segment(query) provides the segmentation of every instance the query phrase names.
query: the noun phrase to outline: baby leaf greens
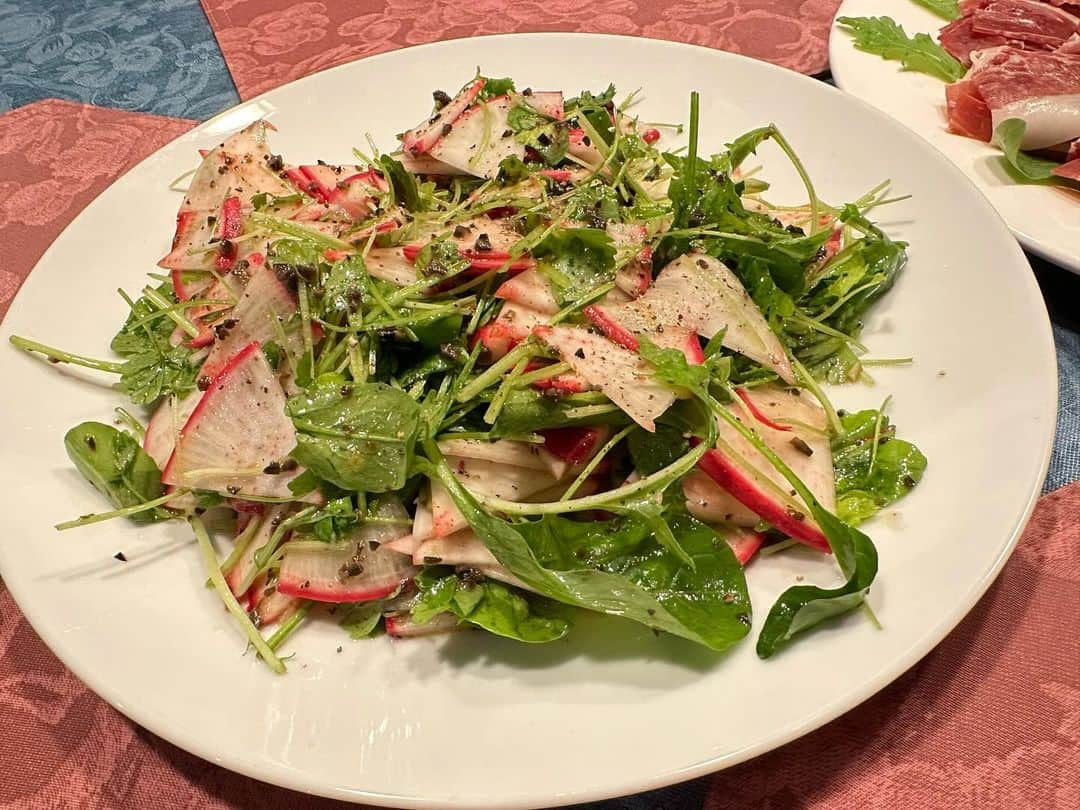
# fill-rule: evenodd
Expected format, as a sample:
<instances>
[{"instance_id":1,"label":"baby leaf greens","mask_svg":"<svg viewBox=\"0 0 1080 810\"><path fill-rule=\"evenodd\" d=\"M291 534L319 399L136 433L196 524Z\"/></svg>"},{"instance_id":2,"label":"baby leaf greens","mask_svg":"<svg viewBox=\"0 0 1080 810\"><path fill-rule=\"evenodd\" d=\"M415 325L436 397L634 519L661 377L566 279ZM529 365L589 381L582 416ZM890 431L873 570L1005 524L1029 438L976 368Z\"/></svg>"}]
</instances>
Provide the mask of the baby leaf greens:
<instances>
[{"instance_id":1,"label":"baby leaf greens","mask_svg":"<svg viewBox=\"0 0 1080 810\"><path fill-rule=\"evenodd\" d=\"M909 36L901 26L889 17L871 17L865 18L839 17L836 21L853 35L856 49L901 62L903 69L925 73L947 82L958 81L964 74L965 70L962 64L924 32Z\"/></svg>"},{"instance_id":2,"label":"baby leaf greens","mask_svg":"<svg viewBox=\"0 0 1080 810\"><path fill-rule=\"evenodd\" d=\"M821 196L784 132L767 123L708 153L699 97L691 93L687 148L664 152L657 143L674 125L643 123L632 113L638 94L517 90L513 81L476 75L454 95L436 89L432 114L402 134L399 152L358 157L359 165L292 164L270 151L261 121L206 152L181 205L171 249L109 346L117 358L101 361L17 337L13 344L46 359L112 374L136 406L150 406L143 440L98 422L79 425L64 440L73 463L116 509L70 525L121 515L140 521L187 517L208 567L209 580L264 662L279 673L286 665L277 652L300 628L329 612L352 640L375 635L381 621L394 639L469 628L525 643L552 643L570 634L578 610L609 614L722 653L750 634L753 614L746 578L763 543L782 550L785 535L835 557L846 582L836 589L805 585L785 590L760 624L756 651L766 659L818 624L861 605L877 573L877 554L869 538L854 527L907 494L921 479L927 461L879 411L835 412L821 384L868 381L859 334L867 308L887 293L906 264L906 249L869 220L872 210L889 202L883 183L856 200L831 203ZM763 196L769 185L758 169L778 157L791 163L805 187L805 203L780 207ZM918 69L949 67L901 31L859 29L865 42L884 43ZM207 527L230 526L229 554L219 561ZM139 419L125 412L125 424L140 433Z\"/></svg>"}]
</instances>

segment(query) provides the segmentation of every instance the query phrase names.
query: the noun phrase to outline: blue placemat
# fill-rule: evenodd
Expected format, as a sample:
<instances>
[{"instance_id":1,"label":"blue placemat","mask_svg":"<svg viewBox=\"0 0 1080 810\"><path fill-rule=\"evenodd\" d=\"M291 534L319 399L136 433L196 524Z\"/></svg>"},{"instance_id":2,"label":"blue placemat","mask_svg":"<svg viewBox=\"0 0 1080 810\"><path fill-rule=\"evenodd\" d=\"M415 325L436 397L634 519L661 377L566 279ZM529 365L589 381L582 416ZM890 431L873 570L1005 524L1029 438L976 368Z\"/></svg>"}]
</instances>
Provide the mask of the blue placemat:
<instances>
[{"instance_id":1,"label":"blue placemat","mask_svg":"<svg viewBox=\"0 0 1080 810\"><path fill-rule=\"evenodd\" d=\"M43 2L30 0L0 1L0 112L44 98L59 98L110 107L177 117L204 119L239 102L239 98L199 0L57 0Z\"/></svg>"}]
</instances>

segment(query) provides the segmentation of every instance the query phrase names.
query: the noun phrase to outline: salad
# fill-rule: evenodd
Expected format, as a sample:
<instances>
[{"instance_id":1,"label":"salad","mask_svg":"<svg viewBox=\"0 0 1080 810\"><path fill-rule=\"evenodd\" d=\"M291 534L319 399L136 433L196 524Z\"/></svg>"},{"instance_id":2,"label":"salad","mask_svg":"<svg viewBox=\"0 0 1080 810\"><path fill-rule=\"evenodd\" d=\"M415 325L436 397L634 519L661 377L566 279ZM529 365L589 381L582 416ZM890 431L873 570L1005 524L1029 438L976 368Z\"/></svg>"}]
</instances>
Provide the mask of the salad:
<instances>
[{"instance_id":1,"label":"salad","mask_svg":"<svg viewBox=\"0 0 1080 810\"><path fill-rule=\"evenodd\" d=\"M432 115L402 134L396 154L356 151L356 165L291 164L270 148L271 124L260 120L204 152L184 191L171 247L138 296L121 292L131 309L103 361L14 336L14 345L54 363L77 364L111 375L132 405L118 408L112 424L88 421L63 437L71 462L114 508L59 524L62 529L112 519L189 522L217 593L265 664L282 673L281 645L309 621L337 621L353 639L384 631L399 638L472 628L529 643L552 642L569 633L577 610L614 614L721 652L747 637L753 624L746 574L796 544L833 556L846 581L835 589L802 584L783 592L759 625L756 652L766 659L817 624L861 606L878 570L874 544L857 526L916 487L927 461L880 410L836 410L822 386L870 382L873 365L910 362L909 358L869 359L859 337L865 311L890 289L906 263L905 245L888 237L869 216L889 199L883 182L858 199L833 205L819 198L791 143L771 124L740 135L715 154L705 152L696 93L691 95L687 147L665 150L661 141L683 127L641 120L636 92L617 103L615 87L568 97L477 75L455 95L436 90ZM795 167L806 187L807 203L778 206L752 157L764 145Z\"/></svg>"}]
</instances>

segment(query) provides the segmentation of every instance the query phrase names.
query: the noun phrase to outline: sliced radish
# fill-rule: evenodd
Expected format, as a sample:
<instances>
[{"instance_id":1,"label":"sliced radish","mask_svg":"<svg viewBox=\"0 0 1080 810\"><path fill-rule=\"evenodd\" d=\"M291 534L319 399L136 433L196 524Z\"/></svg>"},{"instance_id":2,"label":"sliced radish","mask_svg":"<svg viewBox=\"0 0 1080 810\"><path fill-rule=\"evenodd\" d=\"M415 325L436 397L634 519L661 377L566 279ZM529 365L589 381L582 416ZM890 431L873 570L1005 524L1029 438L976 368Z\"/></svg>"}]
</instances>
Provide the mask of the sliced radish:
<instances>
[{"instance_id":1,"label":"sliced radish","mask_svg":"<svg viewBox=\"0 0 1080 810\"><path fill-rule=\"evenodd\" d=\"M412 155L406 151L393 155L410 173L425 175L456 176L468 175L467 172L444 163L428 155Z\"/></svg>"},{"instance_id":2,"label":"sliced radish","mask_svg":"<svg viewBox=\"0 0 1080 810\"><path fill-rule=\"evenodd\" d=\"M408 557L385 545L408 533L395 524L365 523L353 532L344 543L328 545L326 549L290 548L283 558L277 583L277 591L288 596L332 603L371 601L389 596L416 573ZM382 506L379 517L400 520L408 516L398 503Z\"/></svg>"},{"instance_id":3,"label":"sliced radish","mask_svg":"<svg viewBox=\"0 0 1080 810\"><path fill-rule=\"evenodd\" d=\"M708 451L699 463L699 467L705 472L720 486L762 518L784 533L826 553L830 550L827 540L819 528L805 511L806 507L801 505L796 506L764 476L755 469L744 463L738 456L730 455L714 449Z\"/></svg>"},{"instance_id":4,"label":"sliced radish","mask_svg":"<svg viewBox=\"0 0 1080 810\"><path fill-rule=\"evenodd\" d=\"M435 616L425 623L421 624L416 622L407 614L386 615L384 621L387 634L393 638L413 638L459 631L468 629L468 625L459 622L456 616L450 613L443 613Z\"/></svg>"},{"instance_id":5,"label":"sliced radish","mask_svg":"<svg viewBox=\"0 0 1080 810\"><path fill-rule=\"evenodd\" d=\"M558 303L551 291L549 283L540 271L535 269L523 272L504 282L495 292L496 297L549 316L555 314L559 309Z\"/></svg>"},{"instance_id":6,"label":"sliced radish","mask_svg":"<svg viewBox=\"0 0 1080 810\"><path fill-rule=\"evenodd\" d=\"M447 126L451 127L474 101L485 85L484 78L478 78L465 88L447 104L426 121L404 134L402 140L404 150L414 156L429 153L432 149L445 135Z\"/></svg>"},{"instance_id":7,"label":"sliced radish","mask_svg":"<svg viewBox=\"0 0 1080 810\"><path fill-rule=\"evenodd\" d=\"M560 483L558 478L543 470L531 469L479 459L469 459L450 456L445 459L455 475L469 491L476 495L491 497L512 501L524 501L537 493L550 489ZM431 501L432 523L429 536L441 537L449 535L468 527L468 522L460 512L446 488L438 482L431 482ZM417 532L418 527L414 526L414 533L420 539L428 539Z\"/></svg>"},{"instance_id":8,"label":"sliced radish","mask_svg":"<svg viewBox=\"0 0 1080 810\"><path fill-rule=\"evenodd\" d=\"M372 248L364 258L368 272L374 278L401 286L407 286L418 281L419 277L412 260L405 257L401 248L396 247L388 248Z\"/></svg>"},{"instance_id":9,"label":"sliced radish","mask_svg":"<svg viewBox=\"0 0 1080 810\"><path fill-rule=\"evenodd\" d=\"M548 451L574 466L585 463L593 456L607 438L610 432L606 426L585 426L579 427L552 428L540 431L545 440L545 446Z\"/></svg>"},{"instance_id":10,"label":"sliced radish","mask_svg":"<svg viewBox=\"0 0 1080 810\"><path fill-rule=\"evenodd\" d=\"M167 464L175 448L177 438L202 396L202 392L195 390L177 402L176 396L170 396L160 404L148 422L143 442L143 448L161 470Z\"/></svg>"},{"instance_id":11,"label":"sliced radish","mask_svg":"<svg viewBox=\"0 0 1080 810\"><path fill-rule=\"evenodd\" d=\"M490 355L492 360L500 359L511 350L529 334L518 328L497 319L486 324L478 329L474 334L471 345L480 342Z\"/></svg>"},{"instance_id":12,"label":"sliced radish","mask_svg":"<svg viewBox=\"0 0 1080 810\"><path fill-rule=\"evenodd\" d=\"M258 626L264 626L285 620L300 606L301 600L283 593L273 584L268 584L267 578L264 574L253 586L253 590L257 590L258 598L251 611L253 619Z\"/></svg>"},{"instance_id":13,"label":"sliced radish","mask_svg":"<svg viewBox=\"0 0 1080 810\"><path fill-rule=\"evenodd\" d=\"M595 171L604 161L604 156L591 143L585 132L580 129L570 129L569 134L568 153Z\"/></svg>"},{"instance_id":14,"label":"sliced radish","mask_svg":"<svg viewBox=\"0 0 1080 810\"><path fill-rule=\"evenodd\" d=\"M383 177L373 170L366 170L356 166L332 166L327 164L301 165L298 170L309 183L304 190L325 204L337 206L343 210L353 219L365 219L370 217L377 202L378 195L386 191L388 187Z\"/></svg>"},{"instance_id":15,"label":"sliced radish","mask_svg":"<svg viewBox=\"0 0 1080 810\"><path fill-rule=\"evenodd\" d=\"M720 439L730 451L710 450L699 466L725 491L757 515L787 534L823 551L828 551L828 544L805 504L792 491L789 483L755 447L724 420L718 422ZM753 405L754 428L762 440L803 481L823 507L831 511L835 506L835 490L830 443L825 429L826 421L823 411L806 396L774 386L746 390L745 396ZM724 503L723 492L710 492L707 485L698 479L695 492L687 492L690 509L695 512L694 501L706 501L712 510L730 509L730 502ZM741 422L745 419L742 409L734 404L728 408ZM725 519L748 524L744 514L729 518Z\"/></svg>"},{"instance_id":16,"label":"sliced radish","mask_svg":"<svg viewBox=\"0 0 1080 810\"><path fill-rule=\"evenodd\" d=\"M235 354L223 367L192 412L181 432L174 451L162 474L162 481L170 486L224 492L242 499L246 496L293 498L287 484L303 471L298 468L276 474L264 472L271 464L282 465L296 444L295 430L285 411L285 396L258 343L252 343Z\"/></svg>"},{"instance_id":17,"label":"sliced radish","mask_svg":"<svg viewBox=\"0 0 1080 810\"><path fill-rule=\"evenodd\" d=\"M439 449L444 455L468 459L488 461L514 466L543 471L556 479L562 478L568 472L569 464L546 449L544 445L506 439L491 441L471 439L451 439L439 441Z\"/></svg>"},{"instance_id":18,"label":"sliced radish","mask_svg":"<svg viewBox=\"0 0 1080 810\"><path fill-rule=\"evenodd\" d=\"M444 135L430 148L418 150L427 152L434 158L478 177L493 178L498 174L501 162L508 157L515 156L522 160L526 153L524 144L518 142L508 123L508 115L515 102L510 96L498 96L469 108L454 121L449 130L443 128Z\"/></svg>"},{"instance_id":19,"label":"sliced radish","mask_svg":"<svg viewBox=\"0 0 1080 810\"><path fill-rule=\"evenodd\" d=\"M562 91L534 91L529 95L522 95L523 99L528 105L541 114L560 121L564 118L564 100Z\"/></svg>"},{"instance_id":20,"label":"sliced radish","mask_svg":"<svg viewBox=\"0 0 1080 810\"><path fill-rule=\"evenodd\" d=\"M263 266L252 271L249 279L235 306L216 330L217 338L200 372L202 376L214 377L239 349L253 342L267 343L278 339L281 325L296 313L298 304L295 297L269 266Z\"/></svg>"},{"instance_id":21,"label":"sliced radish","mask_svg":"<svg viewBox=\"0 0 1080 810\"><path fill-rule=\"evenodd\" d=\"M242 604L247 603L247 609L251 609L257 604L260 593L252 584L246 591L241 590L242 583L246 582L254 569L256 552L268 542L272 534L291 507L286 504L273 504L263 515L250 518L260 523L248 540L243 552L224 574L227 583L234 594Z\"/></svg>"},{"instance_id":22,"label":"sliced radish","mask_svg":"<svg viewBox=\"0 0 1080 810\"><path fill-rule=\"evenodd\" d=\"M533 333L558 352L562 360L570 365L574 371L600 390L643 428L651 432L655 430L655 418L663 414L675 399L675 394L668 388L654 379L652 367L634 353L582 327L537 327Z\"/></svg>"},{"instance_id":23,"label":"sliced radish","mask_svg":"<svg viewBox=\"0 0 1080 810\"><path fill-rule=\"evenodd\" d=\"M695 470L684 478L682 484L688 510L692 516L706 523L726 523L741 527L752 527L758 524L762 518L738 500L729 492L721 488L711 477L701 470Z\"/></svg>"},{"instance_id":24,"label":"sliced radish","mask_svg":"<svg viewBox=\"0 0 1080 810\"><path fill-rule=\"evenodd\" d=\"M469 528L445 537L430 538L421 543L413 555L413 564L418 565L432 565L441 564L455 566L478 566L498 564L498 561L480 538Z\"/></svg>"},{"instance_id":25,"label":"sliced radish","mask_svg":"<svg viewBox=\"0 0 1080 810\"><path fill-rule=\"evenodd\" d=\"M745 566L762 546L765 538L762 533L740 529L730 529L724 528L720 532L740 563Z\"/></svg>"},{"instance_id":26,"label":"sliced radish","mask_svg":"<svg viewBox=\"0 0 1080 810\"><path fill-rule=\"evenodd\" d=\"M750 358L773 370L785 381L794 383L794 373L784 348L739 280L722 262L704 254L687 254L667 265L646 292L635 300L617 307L594 306L587 308L587 315L608 334L618 333L617 342L628 346L631 336L643 334L653 336L672 327L682 326L708 339L725 328L723 345Z\"/></svg>"}]
</instances>

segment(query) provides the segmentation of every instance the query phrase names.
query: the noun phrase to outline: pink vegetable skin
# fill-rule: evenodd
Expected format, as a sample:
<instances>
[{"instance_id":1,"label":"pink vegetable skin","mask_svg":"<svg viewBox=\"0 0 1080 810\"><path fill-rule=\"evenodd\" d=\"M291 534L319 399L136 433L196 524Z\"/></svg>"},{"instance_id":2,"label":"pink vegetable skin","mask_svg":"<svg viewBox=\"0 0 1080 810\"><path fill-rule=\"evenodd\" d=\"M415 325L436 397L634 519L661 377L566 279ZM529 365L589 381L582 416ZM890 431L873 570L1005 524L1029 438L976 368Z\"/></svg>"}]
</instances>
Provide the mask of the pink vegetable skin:
<instances>
[{"instance_id":1,"label":"pink vegetable skin","mask_svg":"<svg viewBox=\"0 0 1080 810\"><path fill-rule=\"evenodd\" d=\"M452 124L473 102L482 90L485 84L484 78L478 78L427 121L404 135L402 140L403 148L413 155L419 155L429 152L443 136L445 127Z\"/></svg>"},{"instance_id":2,"label":"pink vegetable skin","mask_svg":"<svg viewBox=\"0 0 1080 810\"><path fill-rule=\"evenodd\" d=\"M789 512L785 505L776 501L735 463L718 450L714 449L706 452L698 466L718 484L755 513L784 533L822 552L831 553L828 541L819 529L807 521L805 516L797 512Z\"/></svg>"}]
</instances>

